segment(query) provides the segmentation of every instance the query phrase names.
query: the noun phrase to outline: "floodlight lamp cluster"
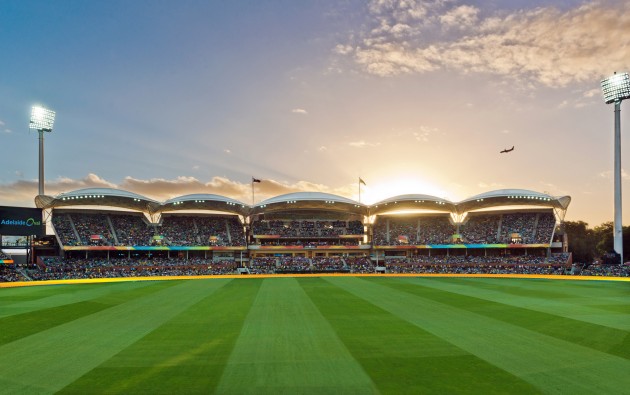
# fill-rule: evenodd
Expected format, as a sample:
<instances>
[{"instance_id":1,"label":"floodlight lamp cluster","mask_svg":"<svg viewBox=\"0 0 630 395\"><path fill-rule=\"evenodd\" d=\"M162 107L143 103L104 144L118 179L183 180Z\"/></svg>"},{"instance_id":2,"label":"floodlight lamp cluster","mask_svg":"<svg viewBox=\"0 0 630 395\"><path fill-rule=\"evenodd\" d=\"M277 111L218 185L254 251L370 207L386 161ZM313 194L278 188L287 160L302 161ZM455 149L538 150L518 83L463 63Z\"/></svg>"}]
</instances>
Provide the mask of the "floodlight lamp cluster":
<instances>
[{"instance_id":1,"label":"floodlight lamp cluster","mask_svg":"<svg viewBox=\"0 0 630 395\"><path fill-rule=\"evenodd\" d=\"M628 73L622 73L618 74L616 73L608 78L601 81L601 85L604 97L605 103L608 104L621 101L630 98L630 77Z\"/></svg>"},{"instance_id":2,"label":"floodlight lamp cluster","mask_svg":"<svg viewBox=\"0 0 630 395\"><path fill-rule=\"evenodd\" d=\"M29 126L30 129L34 129L39 131L52 132L54 122L55 118L55 112L40 106L33 106Z\"/></svg>"},{"instance_id":3,"label":"floodlight lamp cluster","mask_svg":"<svg viewBox=\"0 0 630 395\"><path fill-rule=\"evenodd\" d=\"M69 200L88 199L99 198L103 198L106 196L102 195L78 195L80 196L76 196L62 197L63 202L64 201Z\"/></svg>"}]
</instances>

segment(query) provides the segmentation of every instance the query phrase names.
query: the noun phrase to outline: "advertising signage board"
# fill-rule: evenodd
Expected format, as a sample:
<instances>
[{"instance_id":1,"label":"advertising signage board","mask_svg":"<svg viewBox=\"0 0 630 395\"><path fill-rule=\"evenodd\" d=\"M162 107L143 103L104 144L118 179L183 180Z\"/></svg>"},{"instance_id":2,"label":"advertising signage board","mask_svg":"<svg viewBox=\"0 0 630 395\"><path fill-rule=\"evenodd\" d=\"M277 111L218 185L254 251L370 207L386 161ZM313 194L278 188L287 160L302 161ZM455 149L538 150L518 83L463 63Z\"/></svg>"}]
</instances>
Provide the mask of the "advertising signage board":
<instances>
[{"instance_id":1,"label":"advertising signage board","mask_svg":"<svg viewBox=\"0 0 630 395\"><path fill-rule=\"evenodd\" d=\"M45 230L42 219L42 212L40 209L32 208L12 207L0 206L0 235L15 236L41 236L45 235Z\"/></svg>"}]
</instances>

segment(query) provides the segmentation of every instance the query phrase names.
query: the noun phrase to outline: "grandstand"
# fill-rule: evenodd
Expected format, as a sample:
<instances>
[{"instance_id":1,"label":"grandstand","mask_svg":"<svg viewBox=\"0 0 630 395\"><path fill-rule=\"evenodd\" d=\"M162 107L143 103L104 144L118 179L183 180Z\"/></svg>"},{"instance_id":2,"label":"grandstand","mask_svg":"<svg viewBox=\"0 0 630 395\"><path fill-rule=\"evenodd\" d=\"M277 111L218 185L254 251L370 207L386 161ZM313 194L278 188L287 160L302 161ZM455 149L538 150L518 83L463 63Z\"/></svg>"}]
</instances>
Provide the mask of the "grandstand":
<instances>
[{"instance_id":1,"label":"grandstand","mask_svg":"<svg viewBox=\"0 0 630 395\"><path fill-rule=\"evenodd\" d=\"M428 195L401 195L368 206L337 195L313 192L292 193L270 198L251 206L230 198L208 194L187 195L161 202L126 191L101 188L79 190L54 196L37 196L36 206L52 211L52 223L58 251L51 257L50 248L41 254L35 253L30 271L34 278L124 276L196 273L203 274L240 273L311 273L438 272L450 270L454 272L565 272L570 270L571 256L567 252L567 240L560 227L570 202L570 196L556 197L528 190L495 190L456 203Z\"/></svg>"}]
</instances>

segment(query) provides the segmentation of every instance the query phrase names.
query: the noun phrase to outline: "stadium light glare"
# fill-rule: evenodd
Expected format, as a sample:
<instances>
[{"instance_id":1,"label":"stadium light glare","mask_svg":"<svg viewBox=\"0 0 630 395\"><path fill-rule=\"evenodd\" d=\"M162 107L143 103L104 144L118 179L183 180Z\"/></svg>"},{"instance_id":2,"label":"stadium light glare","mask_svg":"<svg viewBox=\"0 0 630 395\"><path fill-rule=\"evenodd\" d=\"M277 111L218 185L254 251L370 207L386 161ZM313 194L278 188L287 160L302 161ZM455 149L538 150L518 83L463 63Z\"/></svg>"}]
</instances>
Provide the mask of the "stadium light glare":
<instances>
[{"instance_id":1,"label":"stadium light glare","mask_svg":"<svg viewBox=\"0 0 630 395\"><path fill-rule=\"evenodd\" d=\"M35 129L39 131L52 132L54 122L55 118L55 112L40 106L33 106L32 109L30 121L29 126L30 129Z\"/></svg>"},{"instance_id":2,"label":"stadium light glare","mask_svg":"<svg viewBox=\"0 0 630 395\"><path fill-rule=\"evenodd\" d=\"M616 253L620 255L620 263L623 264L623 245L622 222L622 200L621 157L621 119L620 115L621 109L621 102L626 99L630 98L630 77L627 72L618 74L615 72L612 76L601 81L601 85L605 103L608 104L614 103L614 222L613 226L614 244L614 249Z\"/></svg>"},{"instance_id":3,"label":"stadium light glare","mask_svg":"<svg viewBox=\"0 0 630 395\"><path fill-rule=\"evenodd\" d=\"M624 73L618 74L615 73L614 75L608 78L601 81L601 84L605 102L606 104L610 104L615 102L624 100L630 98L630 77L628 73Z\"/></svg>"},{"instance_id":4,"label":"stadium light glare","mask_svg":"<svg viewBox=\"0 0 630 395\"><path fill-rule=\"evenodd\" d=\"M39 195L44 195L44 132L52 132L55 116L55 112L41 106L32 106L31 116L28 128L37 130L39 135L39 186L38 191Z\"/></svg>"}]
</instances>

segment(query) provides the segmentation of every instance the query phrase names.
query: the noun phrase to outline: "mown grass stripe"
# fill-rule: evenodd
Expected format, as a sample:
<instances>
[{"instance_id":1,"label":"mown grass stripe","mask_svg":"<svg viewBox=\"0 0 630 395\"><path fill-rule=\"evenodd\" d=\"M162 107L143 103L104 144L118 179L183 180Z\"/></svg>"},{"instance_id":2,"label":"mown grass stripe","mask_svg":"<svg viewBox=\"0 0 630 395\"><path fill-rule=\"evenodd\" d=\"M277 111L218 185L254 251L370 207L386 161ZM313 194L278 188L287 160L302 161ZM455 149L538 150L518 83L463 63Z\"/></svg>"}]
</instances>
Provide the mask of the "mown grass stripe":
<instances>
[{"instance_id":1,"label":"mown grass stripe","mask_svg":"<svg viewBox=\"0 0 630 395\"><path fill-rule=\"evenodd\" d=\"M325 393L366 394L377 392L374 384L358 362L353 358L322 315L313 304L294 278L278 278L264 280L234 348L217 389L217 393L226 394L272 394L281 393L320 394Z\"/></svg>"},{"instance_id":2,"label":"mown grass stripe","mask_svg":"<svg viewBox=\"0 0 630 395\"><path fill-rule=\"evenodd\" d=\"M535 385L543 393L603 393L618 394L630 388L630 376L626 374L630 369L630 361L606 353L600 352L496 320L481 315L392 288L372 281L356 278L330 278L326 280L404 319L513 374Z\"/></svg>"},{"instance_id":3,"label":"mown grass stripe","mask_svg":"<svg viewBox=\"0 0 630 395\"><path fill-rule=\"evenodd\" d=\"M38 333L0 347L0 387L4 393L49 393L56 392L142 337L204 297L210 288L223 286L228 280L179 282L175 285L156 292L134 298L127 302L111 308Z\"/></svg>"},{"instance_id":4,"label":"mown grass stripe","mask_svg":"<svg viewBox=\"0 0 630 395\"><path fill-rule=\"evenodd\" d=\"M123 291L110 289L111 293L94 299L47 308L21 314L8 316L0 318L0 345L8 343L77 319L103 310L122 303L138 295L143 295L149 292L155 292L167 287L174 285L166 282L155 282L146 287L141 287L133 286L128 289Z\"/></svg>"},{"instance_id":5,"label":"mown grass stripe","mask_svg":"<svg viewBox=\"0 0 630 395\"><path fill-rule=\"evenodd\" d=\"M404 279L389 279L378 282L381 284L416 295L482 315L566 341L625 358L630 360L630 332L605 326L593 324L556 315L514 306L509 303L510 295L506 295L501 302L497 302L442 290L430 281L408 278ZM546 302L541 300L541 304Z\"/></svg>"},{"instance_id":6,"label":"mown grass stripe","mask_svg":"<svg viewBox=\"0 0 630 395\"><path fill-rule=\"evenodd\" d=\"M142 393L211 393L218 383L228 358L259 288L262 280L233 281L220 288L209 288L207 296L172 318L148 334L64 388L59 393L84 394L97 387L99 392L111 394Z\"/></svg>"},{"instance_id":7,"label":"mown grass stripe","mask_svg":"<svg viewBox=\"0 0 630 395\"><path fill-rule=\"evenodd\" d=\"M630 289L630 283L623 281L613 281L597 280L581 281L576 278L562 281L554 281L551 288L548 279L521 279L512 285L512 281L499 281L505 279L497 278L459 278L455 283L467 283L472 282L476 284L480 287L488 286L495 289L499 287L506 289L518 288L529 294L533 293L538 294L551 291L555 291L559 292L566 297L576 297L582 299L586 302L590 300L598 300L612 298L620 301L628 299L628 293Z\"/></svg>"},{"instance_id":8,"label":"mown grass stripe","mask_svg":"<svg viewBox=\"0 0 630 395\"><path fill-rule=\"evenodd\" d=\"M504 394L509 387L511 393L527 394L539 392L534 386L515 376L410 323L371 303L327 282L321 278L299 279L302 287L336 332L353 356L363 366L382 394L449 394L453 393L468 394Z\"/></svg>"},{"instance_id":9,"label":"mown grass stripe","mask_svg":"<svg viewBox=\"0 0 630 395\"><path fill-rule=\"evenodd\" d=\"M417 278L418 283L424 284L425 286L446 291L511 305L517 307L543 312L590 323L626 331L630 330L630 315L585 305L584 300L592 300L588 296L578 297L570 297L561 293L561 288L556 288L556 283L547 283L547 289L552 288L553 290L546 293L533 291L527 289L516 291L520 287L532 280L512 279L508 283L502 279L494 279L494 288L488 289L489 284L486 280L479 286L473 281L451 281L443 279L427 279ZM612 283L605 283L602 287L609 287ZM626 303L630 302L630 291ZM553 293L553 297L549 297L548 293ZM533 280L537 282L548 280Z\"/></svg>"},{"instance_id":10,"label":"mown grass stripe","mask_svg":"<svg viewBox=\"0 0 630 395\"><path fill-rule=\"evenodd\" d=\"M25 313L42 309L50 308L92 299L127 289L134 284L138 287L148 286L152 282L132 283L117 283L74 285L57 285L6 289L0 289L0 295L7 291L20 291L21 296L30 294L32 289L57 289L58 292L45 293L45 297L17 301L0 307L0 318L12 315Z\"/></svg>"},{"instance_id":11,"label":"mown grass stripe","mask_svg":"<svg viewBox=\"0 0 630 395\"><path fill-rule=\"evenodd\" d=\"M40 286L36 287L26 287L4 288L0 288L0 308L6 305L15 304L13 303L24 301L40 299L53 295L59 295L57 294L76 292L73 287L53 286Z\"/></svg>"}]
</instances>

